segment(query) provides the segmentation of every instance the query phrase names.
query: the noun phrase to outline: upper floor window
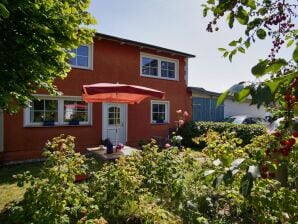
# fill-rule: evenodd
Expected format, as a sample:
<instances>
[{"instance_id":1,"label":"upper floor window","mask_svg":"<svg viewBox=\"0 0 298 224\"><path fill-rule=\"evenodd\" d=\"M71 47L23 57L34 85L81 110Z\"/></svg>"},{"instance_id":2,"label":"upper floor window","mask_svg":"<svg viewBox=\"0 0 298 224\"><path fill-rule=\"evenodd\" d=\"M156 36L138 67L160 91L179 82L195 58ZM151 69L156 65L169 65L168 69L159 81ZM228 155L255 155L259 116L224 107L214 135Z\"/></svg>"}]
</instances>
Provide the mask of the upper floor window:
<instances>
[{"instance_id":1,"label":"upper floor window","mask_svg":"<svg viewBox=\"0 0 298 224\"><path fill-rule=\"evenodd\" d=\"M75 53L76 55L75 57L71 58L69 62L71 66L75 68L79 68L92 69L93 63L93 52L92 46L94 45L80 45L77 49L73 49L71 52Z\"/></svg>"},{"instance_id":2,"label":"upper floor window","mask_svg":"<svg viewBox=\"0 0 298 224\"><path fill-rule=\"evenodd\" d=\"M141 56L141 75L144 76L159 78L165 79L178 80L178 64L179 66L178 60L161 57L142 53Z\"/></svg>"},{"instance_id":3,"label":"upper floor window","mask_svg":"<svg viewBox=\"0 0 298 224\"><path fill-rule=\"evenodd\" d=\"M91 104L88 104L81 100L80 101L80 97L57 97L43 96L39 96L39 100L35 100L31 103L31 107L25 108L24 126L47 126L76 125L86 125L91 124Z\"/></svg>"}]
</instances>

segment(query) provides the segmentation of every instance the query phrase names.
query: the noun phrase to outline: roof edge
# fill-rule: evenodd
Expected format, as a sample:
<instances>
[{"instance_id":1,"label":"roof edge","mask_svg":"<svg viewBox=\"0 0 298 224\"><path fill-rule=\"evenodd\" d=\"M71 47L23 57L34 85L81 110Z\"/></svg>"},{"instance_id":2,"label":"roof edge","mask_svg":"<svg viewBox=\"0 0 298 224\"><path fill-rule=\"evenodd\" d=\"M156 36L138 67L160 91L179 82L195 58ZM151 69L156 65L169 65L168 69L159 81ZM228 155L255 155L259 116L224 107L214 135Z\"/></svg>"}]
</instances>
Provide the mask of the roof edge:
<instances>
[{"instance_id":1,"label":"roof edge","mask_svg":"<svg viewBox=\"0 0 298 224\"><path fill-rule=\"evenodd\" d=\"M197 56L183 52L178 51L166 48L161 47L154 45L149 44L131 40L126 39L118 37L105 34L96 32L95 37L101 38L118 42L123 43L129 44L131 45L138 46L150 49L157 50L163 52L169 53L174 55L178 55L190 58L193 58Z\"/></svg>"}]
</instances>

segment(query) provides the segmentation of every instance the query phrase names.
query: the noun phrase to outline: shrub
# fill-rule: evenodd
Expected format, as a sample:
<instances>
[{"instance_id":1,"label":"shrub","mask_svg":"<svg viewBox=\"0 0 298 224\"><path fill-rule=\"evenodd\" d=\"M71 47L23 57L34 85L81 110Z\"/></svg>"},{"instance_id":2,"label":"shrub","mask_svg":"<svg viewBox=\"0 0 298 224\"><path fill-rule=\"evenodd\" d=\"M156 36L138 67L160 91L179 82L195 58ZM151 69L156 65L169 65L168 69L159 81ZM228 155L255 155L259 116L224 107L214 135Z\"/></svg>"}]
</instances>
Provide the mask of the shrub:
<instances>
[{"instance_id":1,"label":"shrub","mask_svg":"<svg viewBox=\"0 0 298 224\"><path fill-rule=\"evenodd\" d=\"M187 147L193 147L201 149L207 145L203 142L199 144L193 142L193 138L201 136L206 134L208 130L212 130L219 133L228 132L236 132L236 137L242 139L242 144L244 145L249 144L254 137L259 136L266 133L266 128L262 125L255 124L249 125L240 124L236 124L221 122L201 122L187 121L181 129L181 134L183 138L182 144Z\"/></svg>"},{"instance_id":2,"label":"shrub","mask_svg":"<svg viewBox=\"0 0 298 224\"><path fill-rule=\"evenodd\" d=\"M8 223L62 223L73 223L83 217L86 211L90 209L89 205L91 204L92 200L88 195L88 187L84 184L74 184L75 176L81 174L86 173L87 169L85 162L86 158L80 154L74 151L74 137L61 135L46 144L46 149L44 153L47 159L43 168L42 169L40 178L34 178L28 173L21 174L17 175L19 186L23 186L26 181L32 185L26 190L23 201L22 201L11 206L10 212L8 218Z\"/></svg>"}]
</instances>

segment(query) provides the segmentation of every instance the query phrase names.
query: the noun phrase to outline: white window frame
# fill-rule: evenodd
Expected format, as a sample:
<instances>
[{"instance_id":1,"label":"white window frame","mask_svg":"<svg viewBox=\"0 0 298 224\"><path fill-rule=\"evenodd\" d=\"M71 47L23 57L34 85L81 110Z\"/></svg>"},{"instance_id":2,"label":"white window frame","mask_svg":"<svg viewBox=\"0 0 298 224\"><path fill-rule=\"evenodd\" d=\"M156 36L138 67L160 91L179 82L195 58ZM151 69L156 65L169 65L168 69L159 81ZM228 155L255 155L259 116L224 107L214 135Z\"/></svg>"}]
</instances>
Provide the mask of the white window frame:
<instances>
[{"instance_id":1,"label":"white window frame","mask_svg":"<svg viewBox=\"0 0 298 224\"><path fill-rule=\"evenodd\" d=\"M58 97L46 95L33 95L42 100L57 100L58 102L58 122L54 122L54 125L50 126L47 126L42 123L44 122L31 122L30 119L30 107L26 107L24 110L24 127L48 127L67 126L71 127L74 126L87 126L92 125L92 104L90 103L86 104L88 105L88 121L84 122L80 121L78 125L70 125L69 122L65 122L64 119L64 101L69 101L67 100L74 101L81 101L83 100L81 96L60 96Z\"/></svg>"},{"instance_id":2,"label":"white window frame","mask_svg":"<svg viewBox=\"0 0 298 224\"><path fill-rule=\"evenodd\" d=\"M150 113L150 120L151 124L169 124L170 122L170 103L169 101L165 101L151 100ZM165 121L162 123L158 123L153 120L153 104L164 104L165 106Z\"/></svg>"},{"instance_id":3,"label":"white window frame","mask_svg":"<svg viewBox=\"0 0 298 224\"><path fill-rule=\"evenodd\" d=\"M73 65L69 63L72 68L77 68L82 69L93 70L93 57L94 53L93 55L94 44L93 43L91 44L82 44L79 46L87 46L88 48L88 64L87 68L86 66Z\"/></svg>"},{"instance_id":4,"label":"white window frame","mask_svg":"<svg viewBox=\"0 0 298 224\"><path fill-rule=\"evenodd\" d=\"M156 78L159 79L172 80L179 81L179 60L165 57L155 55L142 52L141 51L140 58L140 73L142 77ZM142 72L142 58L145 57L157 60L158 62L158 66L157 76L155 76L144 74ZM175 64L175 78L162 77L161 74L161 61L163 61L170 62Z\"/></svg>"}]
</instances>

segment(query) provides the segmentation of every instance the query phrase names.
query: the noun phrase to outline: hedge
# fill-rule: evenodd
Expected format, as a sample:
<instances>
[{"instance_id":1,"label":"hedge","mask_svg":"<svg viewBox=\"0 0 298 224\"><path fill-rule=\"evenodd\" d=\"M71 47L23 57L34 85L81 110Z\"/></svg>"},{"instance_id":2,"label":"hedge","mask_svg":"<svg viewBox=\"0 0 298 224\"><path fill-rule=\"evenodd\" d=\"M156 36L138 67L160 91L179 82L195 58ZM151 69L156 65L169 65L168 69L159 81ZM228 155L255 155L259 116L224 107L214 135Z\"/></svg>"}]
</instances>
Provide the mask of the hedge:
<instances>
[{"instance_id":1,"label":"hedge","mask_svg":"<svg viewBox=\"0 0 298 224\"><path fill-rule=\"evenodd\" d=\"M183 136L182 144L186 147L190 147L194 148L201 149L205 147L204 143L199 144L199 145L193 142L192 139L199 136L203 135L210 129L219 133L223 133L225 131L230 132L235 131L237 137L243 140L243 145L249 144L252 138L266 133L266 128L264 125L254 124L249 125L243 124L235 124L223 122L201 122L187 121L183 126L180 131L182 138Z\"/></svg>"}]
</instances>

